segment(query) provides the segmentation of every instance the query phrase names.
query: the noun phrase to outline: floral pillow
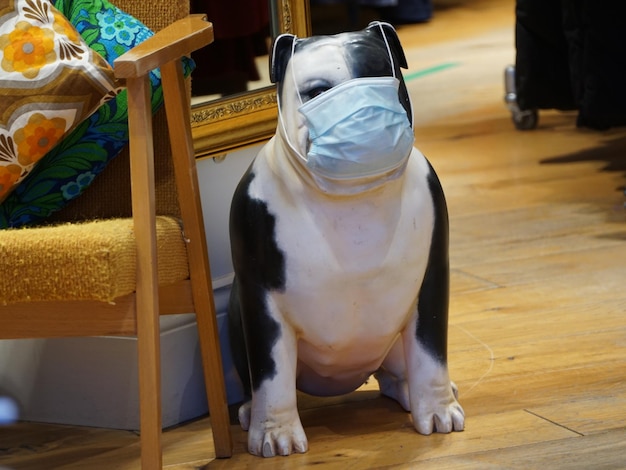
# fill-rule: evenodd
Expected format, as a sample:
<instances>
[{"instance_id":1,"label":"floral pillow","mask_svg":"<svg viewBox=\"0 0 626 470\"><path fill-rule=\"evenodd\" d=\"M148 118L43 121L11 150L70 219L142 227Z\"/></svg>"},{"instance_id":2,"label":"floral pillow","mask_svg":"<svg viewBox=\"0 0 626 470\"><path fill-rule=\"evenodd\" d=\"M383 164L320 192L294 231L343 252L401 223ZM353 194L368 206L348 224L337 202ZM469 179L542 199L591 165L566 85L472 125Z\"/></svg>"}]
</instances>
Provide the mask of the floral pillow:
<instances>
[{"instance_id":1,"label":"floral pillow","mask_svg":"<svg viewBox=\"0 0 626 470\"><path fill-rule=\"evenodd\" d=\"M17 187L0 206L0 228L23 226L41 221L81 194L114 157L118 155L129 141L126 91L124 90L102 106L43 157L26 180ZM113 5L107 0L51 0L55 7L67 17L88 45L109 63L136 45L153 35L152 31L136 19ZM161 107L163 100L159 70L150 73L152 93L152 108L154 112ZM190 75L194 63L189 59L183 61L185 74Z\"/></svg>"},{"instance_id":2,"label":"floral pillow","mask_svg":"<svg viewBox=\"0 0 626 470\"><path fill-rule=\"evenodd\" d=\"M112 98L116 91L113 70L103 58L92 51L67 19L46 0L0 0L0 203L4 200L29 173L47 152L51 149L67 134L96 110L104 102Z\"/></svg>"}]
</instances>

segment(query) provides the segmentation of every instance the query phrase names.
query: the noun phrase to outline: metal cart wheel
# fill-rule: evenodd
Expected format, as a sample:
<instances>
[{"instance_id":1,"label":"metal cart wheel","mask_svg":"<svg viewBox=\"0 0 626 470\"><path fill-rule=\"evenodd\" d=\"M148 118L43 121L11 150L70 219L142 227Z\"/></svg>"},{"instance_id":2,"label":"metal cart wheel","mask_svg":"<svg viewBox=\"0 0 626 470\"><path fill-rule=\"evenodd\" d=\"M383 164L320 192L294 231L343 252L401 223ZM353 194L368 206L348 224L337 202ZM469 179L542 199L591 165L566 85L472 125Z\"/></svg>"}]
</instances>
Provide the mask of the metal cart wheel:
<instances>
[{"instance_id":1,"label":"metal cart wheel","mask_svg":"<svg viewBox=\"0 0 626 470\"><path fill-rule=\"evenodd\" d=\"M532 110L520 111L518 108L517 112L512 112L512 120L517 130L531 130L537 127L538 121L538 110Z\"/></svg>"},{"instance_id":2,"label":"metal cart wheel","mask_svg":"<svg viewBox=\"0 0 626 470\"><path fill-rule=\"evenodd\" d=\"M539 116L537 109L521 110L518 105L515 84L515 68L512 64L505 68L504 76L505 86L505 102L512 116L512 120L517 130L531 130L537 127Z\"/></svg>"}]
</instances>

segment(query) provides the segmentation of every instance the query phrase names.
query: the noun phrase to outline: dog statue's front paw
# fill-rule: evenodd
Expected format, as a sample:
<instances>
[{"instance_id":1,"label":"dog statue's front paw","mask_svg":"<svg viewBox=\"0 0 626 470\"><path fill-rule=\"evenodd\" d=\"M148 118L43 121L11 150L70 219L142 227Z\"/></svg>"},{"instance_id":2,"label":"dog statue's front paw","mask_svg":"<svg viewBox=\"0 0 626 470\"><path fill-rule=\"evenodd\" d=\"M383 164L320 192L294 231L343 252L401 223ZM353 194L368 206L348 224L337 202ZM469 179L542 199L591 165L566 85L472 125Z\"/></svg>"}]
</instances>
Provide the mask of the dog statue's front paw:
<instances>
[{"instance_id":1,"label":"dog statue's front paw","mask_svg":"<svg viewBox=\"0 0 626 470\"><path fill-rule=\"evenodd\" d=\"M295 419L291 419L283 421L279 421L275 419L267 419L257 423L251 423L248 439L248 449L251 454L266 457L273 457L277 455L285 456L295 453L305 453L308 449L308 442L297 413Z\"/></svg>"},{"instance_id":2,"label":"dog statue's front paw","mask_svg":"<svg viewBox=\"0 0 626 470\"><path fill-rule=\"evenodd\" d=\"M238 418L241 426L244 431L248 431L250 426L251 416L251 401L248 401L239 407L238 414Z\"/></svg>"},{"instance_id":3,"label":"dog statue's front paw","mask_svg":"<svg viewBox=\"0 0 626 470\"><path fill-rule=\"evenodd\" d=\"M455 431L463 431L464 427L465 415L463 409L457 400L458 392L455 384L452 383L450 389L440 395L432 394L429 396L422 397L417 406L418 409L412 413L414 422L414 426L420 434L429 435L434 432L443 433L449 433Z\"/></svg>"}]
</instances>

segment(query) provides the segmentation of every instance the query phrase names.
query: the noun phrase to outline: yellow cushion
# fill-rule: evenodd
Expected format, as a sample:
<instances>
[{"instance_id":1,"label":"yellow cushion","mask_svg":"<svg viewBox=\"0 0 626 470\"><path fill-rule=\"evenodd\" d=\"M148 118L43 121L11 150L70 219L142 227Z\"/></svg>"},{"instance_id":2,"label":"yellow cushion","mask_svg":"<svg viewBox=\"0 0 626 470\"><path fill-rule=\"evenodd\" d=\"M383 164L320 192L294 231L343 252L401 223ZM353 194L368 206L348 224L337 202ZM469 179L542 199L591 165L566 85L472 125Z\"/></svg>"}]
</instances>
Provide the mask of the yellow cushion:
<instances>
[{"instance_id":1,"label":"yellow cushion","mask_svg":"<svg viewBox=\"0 0 626 470\"><path fill-rule=\"evenodd\" d=\"M132 219L115 219L35 228L0 230L0 304L28 301L61 300L95 300L113 302L116 298L135 292L136 260L136 250ZM164 285L187 279L189 275L186 247L178 220L168 217L157 217L158 267L159 283Z\"/></svg>"}]
</instances>

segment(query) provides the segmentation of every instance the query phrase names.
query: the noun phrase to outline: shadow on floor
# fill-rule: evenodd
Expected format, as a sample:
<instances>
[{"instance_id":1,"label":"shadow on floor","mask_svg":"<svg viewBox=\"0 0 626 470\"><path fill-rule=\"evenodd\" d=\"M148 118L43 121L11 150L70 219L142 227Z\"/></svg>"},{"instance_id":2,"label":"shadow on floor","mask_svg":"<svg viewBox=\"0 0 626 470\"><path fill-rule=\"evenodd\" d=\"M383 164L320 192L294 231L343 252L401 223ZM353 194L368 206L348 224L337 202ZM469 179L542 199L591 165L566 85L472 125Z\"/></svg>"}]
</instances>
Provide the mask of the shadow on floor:
<instances>
[{"instance_id":1,"label":"shadow on floor","mask_svg":"<svg viewBox=\"0 0 626 470\"><path fill-rule=\"evenodd\" d=\"M555 164L566 163L589 162L604 162L605 164L602 171L623 173L626 179L626 135L619 135L621 136L609 137L600 145L595 147L581 150L577 152L548 158L541 161L542 164ZM626 186L621 186L618 189L623 191Z\"/></svg>"}]
</instances>

